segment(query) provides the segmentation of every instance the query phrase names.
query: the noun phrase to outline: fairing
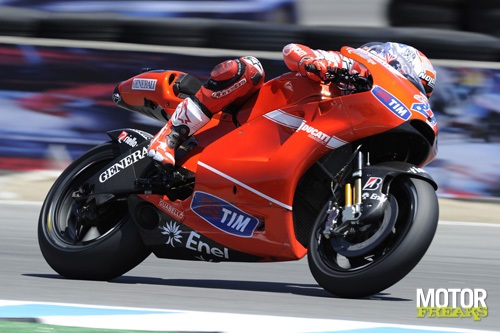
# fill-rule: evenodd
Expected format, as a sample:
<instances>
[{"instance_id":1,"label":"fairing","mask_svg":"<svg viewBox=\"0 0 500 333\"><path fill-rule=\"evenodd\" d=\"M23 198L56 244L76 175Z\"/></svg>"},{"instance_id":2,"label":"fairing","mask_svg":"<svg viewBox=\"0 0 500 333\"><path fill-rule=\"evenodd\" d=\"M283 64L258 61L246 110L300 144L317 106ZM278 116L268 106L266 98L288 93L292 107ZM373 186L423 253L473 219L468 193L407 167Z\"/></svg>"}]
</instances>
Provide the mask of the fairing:
<instances>
[{"instance_id":1,"label":"fairing","mask_svg":"<svg viewBox=\"0 0 500 333\"><path fill-rule=\"evenodd\" d=\"M319 84L294 73L288 73L269 81L236 113L219 113L195 135L196 147L178 159L178 166L196 175L190 195L178 199L153 193L140 195L141 200L161 209L169 217L160 219L156 228L142 230L143 236L156 249L157 256L176 257L161 247L169 239L157 229L173 222L188 236L192 230L214 242L209 247L224 248L249 255L245 260L252 258L263 261L294 260L303 257L307 252L307 244L297 240L297 221L294 217L298 186L314 164L345 146L357 143L367 143L394 131L402 134L409 133L420 139L411 141L409 152L420 151L414 163L422 167L435 156L437 145L437 126L426 97L405 76L365 51L344 47L342 53L365 66L371 74L373 85L369 91L346 94L332 84ZM130 79L119 86L121 100L136 108L144 106L144 96L162 108L161 114L170 114L183 96L174 91L176 80L182 77L182 73L166 72L148 72L141 74L140 79L155 79L161 90L132 90L134 80ZM183 214L172 214L172 210L161 207L174 207ZM223 255L220 260L228 260Z\"/></svg>"}]
</instances>

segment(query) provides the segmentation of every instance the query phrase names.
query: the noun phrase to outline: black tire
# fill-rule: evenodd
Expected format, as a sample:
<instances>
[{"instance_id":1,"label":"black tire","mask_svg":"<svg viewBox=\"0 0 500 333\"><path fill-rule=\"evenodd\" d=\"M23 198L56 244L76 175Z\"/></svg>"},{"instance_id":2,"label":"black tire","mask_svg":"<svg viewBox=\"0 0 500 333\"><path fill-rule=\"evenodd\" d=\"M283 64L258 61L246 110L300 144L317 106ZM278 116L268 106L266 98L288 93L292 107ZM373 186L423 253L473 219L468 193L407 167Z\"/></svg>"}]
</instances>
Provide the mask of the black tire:
<instances>
[{"instance_id":1,"label":"black tire","mask_svg":"<svg viewBox=\"0 0 500 333\"><path fill-rule=\"evenodd\" d=\"M437 227L439 211L437 197L431 184L423 180L410 178L403 176L393 181L389 190L389 203L385 218L394 219L395 224L390 233L379 246L361 257L349 258L341 257L334 249L333 238L327 239L322 235L326 216L326 206L316 220L311 237L308 256L308 262L312 274L320 286L334 295L349 298L357 298L370 296L386 289L402 279L418 264L430 245ZM341 266L341 260L348 262L347 267Z\"/></svg>"},{"instance_id":2,"label":"black tire","mask_svg":"<svg viewBox=\"0 0 500 333\"><path fill-rule=\"evenodd\" d=\"M94 226L87 226L75 219L75 211L78 205L72 195L86 180L119 153L115 144L111 143L106 143L94 148L77 159L64 171L51 188L43 204L39 218L38 235L40 249L47 263L58 273L66 278L94 280L110 280L122 275L142 262L150 253L143 243L132 219L129 214L126 200L114 200L107 204L100 206Z\"/></svg>"}]
</instances>

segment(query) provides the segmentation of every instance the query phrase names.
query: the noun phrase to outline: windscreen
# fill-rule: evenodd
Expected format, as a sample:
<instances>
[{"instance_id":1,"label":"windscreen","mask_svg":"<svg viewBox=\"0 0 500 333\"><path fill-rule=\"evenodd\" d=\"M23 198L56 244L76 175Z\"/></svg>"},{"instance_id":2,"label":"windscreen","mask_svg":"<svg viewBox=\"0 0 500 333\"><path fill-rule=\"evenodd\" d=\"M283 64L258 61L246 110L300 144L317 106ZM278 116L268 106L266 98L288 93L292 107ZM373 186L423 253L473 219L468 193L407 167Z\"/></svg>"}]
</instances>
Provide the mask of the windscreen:
<instances>
[{"instance_id":1,"label":"windscreen","mask_svg":"<svg viewBox=\"0 0 500 333\"><path fill-rule=\"evenodd\" d=\"M407 59L412 59L412 53L418 51L411 47L401 44L386 42L388 43L375 42L363 44L360 48L374 55L390 65L403 75L407 79L420 91L425 94L425 90L418 75Z\"/></svg>"}]
</instances>

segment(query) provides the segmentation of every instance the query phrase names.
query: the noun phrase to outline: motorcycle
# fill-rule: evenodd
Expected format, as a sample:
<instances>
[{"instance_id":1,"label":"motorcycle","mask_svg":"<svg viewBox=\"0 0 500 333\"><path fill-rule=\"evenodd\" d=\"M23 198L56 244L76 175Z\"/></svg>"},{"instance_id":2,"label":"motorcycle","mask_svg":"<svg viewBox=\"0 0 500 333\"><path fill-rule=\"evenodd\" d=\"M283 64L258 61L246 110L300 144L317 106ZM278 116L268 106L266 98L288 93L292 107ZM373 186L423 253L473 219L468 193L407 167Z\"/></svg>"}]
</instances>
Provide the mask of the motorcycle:
<instances>
[{"instance_id":1,"label":"motorcycle","mask_svg":"<svg viewBox=\"0 0 500 333\"><path fill-rule=\"evenodd\" d=\"M298 260L306 256L311 273L321 287L336 296L354 298L376 294L401 280L418 264L432 242L438 221L437 185L423 167L436 157L438 126L418 77L409 67L402 73L366 51L345 46L340 52L366 68L371 75L367 77L342 71L332 72L329 80L319 83L294 73L287 73L266 82L258 92L236 110L228 109L214 115L210 122L181 145L176 152L177 166L168 172L147 156L151 134L130 128L109 131L110 141L95 147L72 162L54 183L41 208L38 230L39 245L46 261L59 275L72 279L112 280L134 268L152 253L158 258L207 261L272 262ZM118 106L166 122L182 99L196 92L202 83L194 76L175 70L146 70L116 86L112 98Z\"/></svg>"}]
</instances>

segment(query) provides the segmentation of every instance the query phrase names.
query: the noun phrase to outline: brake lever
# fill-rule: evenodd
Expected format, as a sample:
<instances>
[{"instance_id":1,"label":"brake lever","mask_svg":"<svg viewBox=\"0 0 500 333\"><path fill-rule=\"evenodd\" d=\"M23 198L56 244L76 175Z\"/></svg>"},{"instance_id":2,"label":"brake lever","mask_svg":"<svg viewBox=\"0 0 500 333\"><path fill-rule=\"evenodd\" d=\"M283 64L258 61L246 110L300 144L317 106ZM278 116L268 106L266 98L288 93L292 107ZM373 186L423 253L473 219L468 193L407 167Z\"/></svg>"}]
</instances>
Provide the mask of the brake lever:
<instances>
[{"instance_id":1,"label":"brake lever","mask_svg":"<svg viewBox=\"0 0 500 333\"><path fill-rule=\"evenodd\" d=\"M358 72L356 74L352 76L352 84L355 88L356 90L361 92L370 90L372 86L372 81L370 77L360 76Z\"/></svg>"},{"instance_id":2,"label":"brake lever","mask_svg":"<svg viewBox=\"0 0 500 333\"><path fill-rule=\"evenodd\" d=\"M306 64L305 67L306 71L314 74L319 74L319 70L314 66L316 65L310 64Z\"/></svg>"},{"instance_id":3,"label":"brake lever","mask_svg":"<svg viewBox=\"0 0 500 333\"><path fill-rule=\"evenodd\" d=\"M361 92L370 90L372 85L372 81L368 77L362 76L358 73L351 73L346 69L339 69L336 74L337 74L334 82L337 84L344 83L344 84L353 86L355 89L355 91Z\"/></svg>"},{"instance_id":4,"label":"brake lever","mask_svg":"<svg viewBox=\"0 0 500 333\"><path fill-rule=\"evenodd\" d=\"M353 85L356 91L367 91L371 89L372 83L370 79L363 76L359 76L359 73L350 74L348 69L344 68L335 68L326 72L326 78L323 82L332 82L338 85L342 83L349 85ZM309 64L304 67L309 72L310 72L319 76L320 71L312 64Z\"/></svg>"},{"instance_id":5,"label":"brake lever","mask_svg":"<svg viewBox=\"0 0 500 333\"><path fill-rule=\"evenodd\" d=\"M330 71L330 69L326 74L326 79L323 81L328 82L334 82L336 78L337 69L335 67L335 69ZM306 64L305 67L306 71L317 75L319 76L320 72L313 64Z\"/></svg>"}]
</instances>

